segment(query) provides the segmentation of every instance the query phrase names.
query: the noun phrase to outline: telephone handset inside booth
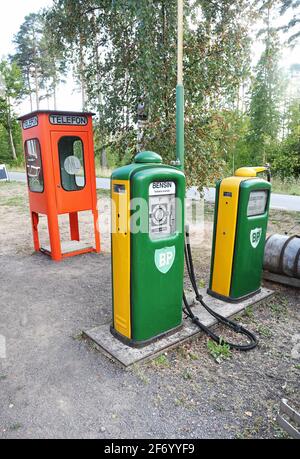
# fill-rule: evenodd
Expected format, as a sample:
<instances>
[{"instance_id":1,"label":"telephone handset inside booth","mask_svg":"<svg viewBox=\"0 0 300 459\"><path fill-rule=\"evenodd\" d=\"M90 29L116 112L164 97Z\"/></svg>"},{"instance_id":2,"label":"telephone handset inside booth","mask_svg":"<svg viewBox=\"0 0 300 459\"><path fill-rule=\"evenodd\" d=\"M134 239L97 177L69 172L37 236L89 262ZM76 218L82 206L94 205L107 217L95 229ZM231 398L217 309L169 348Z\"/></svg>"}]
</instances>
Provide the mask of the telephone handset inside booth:
<instances>
[{"instance_id":1,"label":"telephone handset inside booth","mask_svg":"<svg viewBox=\"0 0 300 459\"><path fill-rule=\"evenodd\" d=\"M84 155L84 149L82 139L76 136L64 136L59 139L58 146L60 166L61 182L62 186L65 191L79 191L85 187L85 178Z\"/></svg>"},{"instance_id":2,"label":"telephone handset inside booth","mask_svg":"<svg viewBox=\"0 0 300 459\"><path fill-rule=\"evenodd\" d=\"M161 181L157 182L152 182L149 187L149 235L152 240L156 240L170 236L176 232L176 183L172 181Z\"/></svg>"}]
</instances>

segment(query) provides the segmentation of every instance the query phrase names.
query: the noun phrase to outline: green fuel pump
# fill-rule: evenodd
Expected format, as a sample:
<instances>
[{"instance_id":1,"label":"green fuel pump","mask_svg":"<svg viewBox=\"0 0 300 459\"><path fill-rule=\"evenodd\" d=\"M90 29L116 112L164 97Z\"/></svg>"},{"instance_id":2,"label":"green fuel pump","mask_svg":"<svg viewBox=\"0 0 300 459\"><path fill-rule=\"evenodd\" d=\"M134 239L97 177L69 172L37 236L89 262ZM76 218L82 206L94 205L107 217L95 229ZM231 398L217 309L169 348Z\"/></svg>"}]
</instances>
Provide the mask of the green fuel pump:
<instances>
[{"instance_id":1,"label":"green fuel pump","mask_svg":"<svg viewBox=\"0 0 300 459\"><path fill-rule=\"evenodd\" d=\"M113 324L111 328L113 335L128 345L135 347L141 347L178 329L182 323L182 301L184 258L184 213L185 175L176 168L162 164L162 158L154 152L142 152L136 156L133 164L119 168L113 172L111 185L112 201L112 268L113 290Z\"/></svg>"}]
</instances>

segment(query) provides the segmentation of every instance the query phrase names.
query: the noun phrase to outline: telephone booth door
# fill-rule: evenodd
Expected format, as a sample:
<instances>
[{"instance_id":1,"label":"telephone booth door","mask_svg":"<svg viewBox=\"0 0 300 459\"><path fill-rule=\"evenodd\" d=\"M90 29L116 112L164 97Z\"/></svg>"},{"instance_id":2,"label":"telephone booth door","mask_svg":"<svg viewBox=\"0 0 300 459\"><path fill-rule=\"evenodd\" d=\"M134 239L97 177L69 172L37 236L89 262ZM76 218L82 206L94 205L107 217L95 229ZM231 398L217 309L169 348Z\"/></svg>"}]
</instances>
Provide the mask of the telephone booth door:
<instances>
[{"instance_id":1,"label":"telephone booth door","mask_svg":"<svg viewBox=\"0 0 300 459\"><path fill-rule=\"evenodd\" d=\"M66 133L58 132L52 132L51 137L54 177L56 189L56 198L58 213L81 211L87 210L87 205L92 199L91 179L90 175L89 158L89 151L88 134L84 132L70 132Z\"/></svg>"}]
</instances>

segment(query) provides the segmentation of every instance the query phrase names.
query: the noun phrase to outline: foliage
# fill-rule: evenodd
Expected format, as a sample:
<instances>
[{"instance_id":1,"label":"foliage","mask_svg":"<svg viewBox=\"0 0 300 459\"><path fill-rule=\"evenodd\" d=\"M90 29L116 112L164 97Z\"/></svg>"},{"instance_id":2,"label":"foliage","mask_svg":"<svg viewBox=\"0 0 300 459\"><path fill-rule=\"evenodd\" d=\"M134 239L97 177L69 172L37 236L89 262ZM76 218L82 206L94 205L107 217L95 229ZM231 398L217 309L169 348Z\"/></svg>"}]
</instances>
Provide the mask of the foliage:
<instances>
[{"instance_id":1,"label":"foliage","mask_svg":"<svg viewBox=\"0 0 300 459\"><path fill-rule=\"evenodd\" d=\"M9 140L7 130L2 126L4 125L0 124L0 163L7 163L11 158L11 153L9 147Z\"/></svg>"},{"instance_id":2,"label":"foliage","mask_svg":"<svg viewBox=\"0 0 300 459\"><path fill-rule=\"evenodd\" d=\"M268 162L270 153L278 140L280 128L280 107L283 91L283 79L279 67L280 50L278 36L275 30L270 28L269 19L269 12L268 14L266 36L264 42L265 48L255 69L255 75L251 89L251 98L249 114L250 118L249 137L249 142L251 159L264 163Z\"/></svg>"},{"instance_id":3,"label":"foliage","mask_svg":"<svg viewBox=\"0 0 300 459\"><path fill-rule=\"evenodd\" d=\"M293 16L286 25L285 24L282 28L284 32L289 33L288 43L293 44L299 40L300 34L300 24L299 9L300 5L299 0L280 0L281 6L280 10L280 14L283 15L288 11L293 12Z\"/></svg>"},{"instance_id":4,"label":"foliage","mask_svg":"<svg viewBox=\"0 0 300 459\"><path fill-rule=\"evenodd\" d=\"M7 60L2 60L0 63L0 125L1 129L0 134L0 138L2 143L4 142L3 150L1 150L1 157L5 158L8 157L8 152L10 152L10 160L17 160L16 142L18 143L20 139L20 131L13 108L14 102L20 100L24 93L24 89L23 82L20 70L15 63L10 64ZM5 139L7 143L5 147Z\"/></svg>"},{"instance_id":5,"label":"foliage","mask_svg":"<svg viewBox=\"0 0 300 459\"><path fill-rule=\"evenodd\" d=\"M222 362L220 361L231 358L232 354L230 348L230 346L223 341L221 339L220 343L216 343L216 342L210 339L209 339L207 343L207 347L209 352L218 364Z\"/></svg>"},{"instance_id":6,"label":"foliage","mask_svg":"<svg viewBox=\"0 0 300 459\"><path fill-rule=\"evenodd\" d=\"M137 104L142 97L145 102L148 117L145 129L144 148L159 151L167 162L175 157L175 113L177 0L133 0L126 2L122 0L107 1L91 0L86 1L56 0L53 7L46 15L48 26L56 31L57 46L64 50L65 58L75 65L83 96L84 106L96 110L98 117L99 140L103 143L97 147L100 152L104 146L120 164L131 161L137 150ZM196 0L185 3L186 32L185 41L186 109L186 167L189 182L201 186L220 176L225 161L228 132L224 128L226 121L219 111L235 105L241 83L249 73L249 41L248 26L253 11L246 0L214 1Z\"/></svg>"},{"instance_id":7,"label":"foliage","mask_svg":"<svg viewBox=\"0 0 300 459\"><path fill-rule=\"evenodd\" d=\"M288 122L287 125L288 134L282 142L281 146L274 158L273 165L274 171L282 180L292 176L296 177L300 177L300 100L294 100L288 108L287 115Z\"/></svg>"},{"instance_id":8,"label":"foliage","mask_svg":"<svg viewBox=\"0 0 300 459\"><path fill-rule=\"evenodd\" d=\"M44 97L56 108L56 90L71 67L82 96L82 108L96 111L95 128L95 142L97 161L104 167L115 167L129 163L137 152L139 127L137 106L142 101L145 105L143 147L160 153L166 162L174 160L176 147L175 106L177 26L177 0L54 0L51 8L26 16L14 40L17 52L10 58L17 72L15 76L17 84L22 80L20 96L25 95L30 98L32 109L37 108ZM185 0L184 70L186 98L185 107L186 171L188 185L204 186L244 165L255 165L270 161L277 176L299 175L299 112L296 99L285 96L286 80L279 67L281 48L276 31L272 24L272 11L296 11L297 0ZM7 116L0 119L0 133L1 155L6 158L13 157L12 138L18 152L20 132L12 109L9 136L5 127ZM257 38L264 40L264 50L255 69L251 68L252 25L262 18L265 23ZM298 21L283 26L295 35ZM298 71L296 62L294 72Z\"/></svg>"},{"instance_id":9,"label":"foliage","mask_svg":"<svg viewBox=\"0 0 300 459\"><path fill-rule=\"evenodd\" d=\"M65 70L66 64L62 50L57 47L55 42L53 30L50 30L42 13L32 13L26 17L14 39L14 43L16 47L16 53L12 56L12 60L17 63L21 70L27 94L29 95L31 104L31 110L33 110L33 97L34 95L36 109L39 109L40 101L44 98L49 99L52 95L54 98L54 106L56 106L56 90L59 83L62 82L61 75Z\"/></svg>"}]
</instances>

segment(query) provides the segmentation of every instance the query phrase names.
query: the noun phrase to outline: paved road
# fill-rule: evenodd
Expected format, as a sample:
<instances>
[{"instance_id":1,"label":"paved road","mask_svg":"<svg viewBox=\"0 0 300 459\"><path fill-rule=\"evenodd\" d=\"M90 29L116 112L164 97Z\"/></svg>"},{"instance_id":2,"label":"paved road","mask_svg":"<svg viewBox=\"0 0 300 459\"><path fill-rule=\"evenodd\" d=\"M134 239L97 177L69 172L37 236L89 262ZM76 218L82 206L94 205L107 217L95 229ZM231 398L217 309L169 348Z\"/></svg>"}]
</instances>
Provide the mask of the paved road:
<instances>
[{"instance_id":1,"label":"paved road","mask_svg":"<svg viewBox=\"0 0 300 459\"><path fill-rule=\"evenodd\" d=\"M300 211L300 197L297 196L278 194L273 193L271 199L271 209L278 209L290 211ZM107 178L97 178L97 188L101 189L110 190L110 180ZM9 175L11 180L23 182L26 182L26 177L25 173L17 172L10 172ZM209 202L214 202L215 198L215 188L206 188L204 199ZM199 194L195 187L191 187L187 193L187 197L197 199L199 199Z\"/></svg>"}]
</instances>

